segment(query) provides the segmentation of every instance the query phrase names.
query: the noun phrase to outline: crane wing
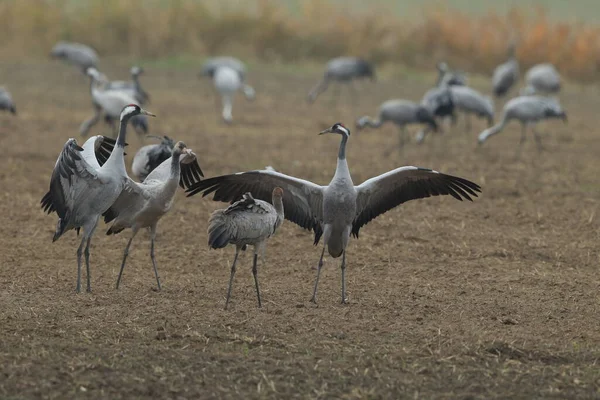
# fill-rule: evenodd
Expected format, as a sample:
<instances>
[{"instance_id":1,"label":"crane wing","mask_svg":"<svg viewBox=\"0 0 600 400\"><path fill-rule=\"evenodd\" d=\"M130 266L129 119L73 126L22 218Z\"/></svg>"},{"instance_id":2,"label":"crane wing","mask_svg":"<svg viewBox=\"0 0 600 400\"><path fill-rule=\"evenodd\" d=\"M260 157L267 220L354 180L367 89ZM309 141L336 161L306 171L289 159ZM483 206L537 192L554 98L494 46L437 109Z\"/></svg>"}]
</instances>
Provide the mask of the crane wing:
<instances>
[{"instance_id":1,"label":"crane wing","mask_svg":"<svg viewBox=\"0 0 600 400\"><path fill-rule=\"evenodd\" d=\"M411 166L405 166L370 179L356 187L357 193L357 215L353 223L352 234L357 238L360 228L378 216L401 204L411 200L441 195L450 195L459 200L465 199L472 201L471 196L478 197L477 192L481 192L480 186L465 179L440 173L434 170Z\"/></svg>"},{"instance_id":2,"label":"crane wing","mask_svg":"<svg viewBox=\"0 0 600 400\"><path fill-rule=\"evenodd\" d=\"M65 144L57 160L51 177L50 188L49 192L42 198L41 205L44 210L48 213L56 211L60 218L64 220L69 210L72 210L79 197L85 194L86 189L91 185L101 184L98 175L98 170L88 163L83 155L84 149L78 145L75 139L71 138Z\"/></svg>"},{"instance_id":3,"label":"crane wing","mask_svg":"<svg viewBox=\"0 0 600 400\"><path fill-rule=\"evenodd\" d=\"M115 139L99 135L89 138L84 144L81 153L82 161L88 164L92 170L97 170L105 163L112 152L116 143ZM41 201L41 207L49 214L56 211L50 189L44 196ZM60 159L61 161L62 151L55 165L55 170L59 165ZM75 139L69 139L74 141L75 145L77 145ZM64 146L66 147L69 142Z\"/></svg>"},{"instance_id":4,"label":"crane wing","mask_svg":"<svg viewBox=\"0 0 600 400\"><path fill-rule=\"evenodd\" d=\"M323 187L308 181L289 176L278 172L265 170L255 170L205 179L192 185L187 189L188 197L200 193L204 196L214 193L213 200L232 203L241 198L246 192L250 192L255 199L259 199L271 203L272 199L272 192L275 187L283 188L283 201L285 218L305 229L315 232L315 238L317 242L322 233L323 209Z\"/></svg>"},{"instance_id":5,"label":"crane wing","mask_svg":"<svg viewBox=\"0 0 600 400\"><path fill-rule=\"evenodd\" d=\"M180 155L180 177L179 184L182 188L187 189L191 187L194 184L200 181L204 176L198 161L196 154L190 151ZM165 160L157 167L144 179L144 184L153 180L164 181L168 179L171 170L170 166L172 158L171 156Z\"/></svg>"}]
</instances>

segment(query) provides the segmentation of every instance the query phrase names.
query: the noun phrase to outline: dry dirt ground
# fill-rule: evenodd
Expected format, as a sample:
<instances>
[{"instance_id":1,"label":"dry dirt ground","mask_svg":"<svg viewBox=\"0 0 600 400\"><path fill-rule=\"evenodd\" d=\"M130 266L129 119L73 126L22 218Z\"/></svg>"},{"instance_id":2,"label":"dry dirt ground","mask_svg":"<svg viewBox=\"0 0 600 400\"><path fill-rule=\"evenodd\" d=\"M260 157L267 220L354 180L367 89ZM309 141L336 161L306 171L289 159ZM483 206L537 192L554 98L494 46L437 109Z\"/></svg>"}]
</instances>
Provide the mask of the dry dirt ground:
<instances>
[{"instance_id":1,"label":"dry dirt ground","mask_svg":"<svg viewBox=\"0 0 600 400\"><path fill-rule=\"evenodd\" d=\"M318 306L309 303L320 249L312 246L312 235L287 221L269 243L265 262L258 266L264 306L258 310L252 280L250 251L241 257L229 311L222 310L234 249L208 250L206 229L209 212L225 205L179 192L174 210L159 223L157 255L164 290L157 292L150 262L148 234L137 236L119 292L114 287L128 232L109 238L100 224L92 246L92 293L75 294L77 235L72 231L52 244L56 217L45 215L39 207L58 153L67 137L76 137L79 124L92 113L86 80L74 69L52 62L4 63L0 63L0 80L12 90L20 115L0 114L0 335L0 398L440 398L444 399L539 398L600 398L599 255L599 105L597 88L568 86L560 96L570 121L543 123L545 150L539 154L530 135L520 160L514 160L520 131L516 123L478 149L475 138L485 123L476 121L473 132L465 133L463 120L448 135L432 137L421 147L411 142L401 155L396 148L398 141L395 126L352 134L347 156L356 183L402 165L421 165L470 179L483 185L483 194L472 203L442 197L410 202L376 219L362 230L360 240L352 240L348 253L348 305L340 305L340 260L325 259ZM149 66L143 81L153 98L148 108L159 116L151 121L151 131L183 140L199 155L206 176L271 166L283 172L326 185L334 171L339 137L317 136L317 132L339 120L351 126L358 115L373 113L380 102L393 97L419 99L429 85L424 78L392 76L361 85L358 99L343 98L335 106L328 91L313 106L305 103L305 94L321 73L296 71L281 67L253 66L249 79L259 94L252 104L239 97L234 109L234 125L220 123L209 84L196 79L197 66L170 68ZM127 64L117 60L104 69L113 78L127 78ZM130 132L127 164L142 141ZM96 125L93 134L110 134L106 125Z\"/></svg>"}]
</instances>

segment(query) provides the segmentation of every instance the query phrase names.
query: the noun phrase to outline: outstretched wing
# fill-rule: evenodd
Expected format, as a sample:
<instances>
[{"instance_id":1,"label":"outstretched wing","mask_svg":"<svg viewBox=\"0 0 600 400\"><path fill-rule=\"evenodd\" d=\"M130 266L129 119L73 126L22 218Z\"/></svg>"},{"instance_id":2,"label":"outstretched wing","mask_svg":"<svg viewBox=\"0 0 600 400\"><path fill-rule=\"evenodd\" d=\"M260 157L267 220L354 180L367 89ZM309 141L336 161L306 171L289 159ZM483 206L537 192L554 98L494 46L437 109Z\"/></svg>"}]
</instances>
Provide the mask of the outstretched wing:
<instances>
[{"instance_id":1,"label":"outstretched wing","mask_svg":"<svg viewBox=\"0 0 600 400\"><path fill-rule=\"evenodd\" d=\"M378 216L401 204L411 200L441 195L450 195L459 200L466 199L472 201L471 196L478 197L477 192L481 192L480 186L465 179L440 173L434 170L411 166L406 166L391 171L368 180L356 187L357 191L357 215L353 223L352 234L357 238L360 228Z\"/></svg>"},{"instance_id":2,"label":"outstretched wing","mask_svg":"<svg viewBox=\"0 0 600 400\"><path fill-rule=\"evenodd\" d=\"M106 162L113 150L116 143L114 139L105 136L97 135L89 138L84 144L80 154L83 161L88 164L92 170L98 170ZM41 201L41 205L45 212L50 213L56 211L52 198L51 192L52 188L52 183L51 181L51 190L44 195ZM62 152L55 165L55 171L58 166L61 159ZM77 145L75 139L69 139L73 141L76 146ZM65 145L65 149L69 142L69 141Z\"/></svg>"},{"instance_id":3,"label":"outstretched wing","mask_svg":"<svg viewBox=\"0 0 600 400\"><path fill-rule=\"evenodd\" d=\"M315 238L317 242L322 233L323 209L323 187L310 182L273 171L261 170L252 171L220 176L203 180L194 184L187 190L188 197L200 193L204 196L214 192L213 201L234 202L241 198L244 193L250 192L255 199L271 202L273 189L280 186L283 190L283 201L285 218L305 229L315 232Z\"/></svg>"},{"instance_id":4,"label":"outstretched wing","mask_svg":"<svg viewBox=\"0 0 600 400\"><path fill-rule=\"evenodd\" d=\"M65 144L57 160L51 177L50 188L49 192L42 198L41 204L43 209L48 213L56 211L60 218L64 219L70 209L72 210L77 198L83 194L89 186L99 183L97 170L87 162L83 155L84 149L78 145L75 139L71 138Z\"/></svg>"}]
</instances>

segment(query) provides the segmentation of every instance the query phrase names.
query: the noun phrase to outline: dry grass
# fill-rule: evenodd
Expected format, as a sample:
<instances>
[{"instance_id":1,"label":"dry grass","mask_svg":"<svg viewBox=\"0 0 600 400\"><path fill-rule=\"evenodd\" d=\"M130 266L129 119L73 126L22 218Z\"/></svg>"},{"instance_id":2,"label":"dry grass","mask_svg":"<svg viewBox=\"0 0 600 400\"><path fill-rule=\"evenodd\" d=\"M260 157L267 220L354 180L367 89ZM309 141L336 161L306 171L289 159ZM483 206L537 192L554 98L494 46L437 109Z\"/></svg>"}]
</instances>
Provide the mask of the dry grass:
<instances>
[{"instance_id":1,"label":"dry grass","mask_svg":"<svg viewBox=\"0 0 600 400\"><path fill-rule=\"evenodd\" d=\"M294 15L277 1L261 0L241 10L224 1L220 5L200 0L90 0L79 2L63 0L5 0L0 3L0 34L4 39L0 45L0 52L19 58L46 53L58 39L79 41L91 45L102 54L157 58L179 54L213 54L234 51L243 56L256 56L265 61L297 62L308 59L321 59L344 54L364 56L377 62L393 62L419 67L443 58L464 69L488 73L505 55L507 42L512 35L519 38L519 57L525 67L541 61L554 62L564 74L576 80L590 80L600 75L600 27L579 23L550 21L543 8L532 10L514 8L506 15L491 13L478 17L442 6L424 9L421 16L401 16L380 6L366 11L346 11L324 0L306 0Z\"/></svg>"}]
</instances>

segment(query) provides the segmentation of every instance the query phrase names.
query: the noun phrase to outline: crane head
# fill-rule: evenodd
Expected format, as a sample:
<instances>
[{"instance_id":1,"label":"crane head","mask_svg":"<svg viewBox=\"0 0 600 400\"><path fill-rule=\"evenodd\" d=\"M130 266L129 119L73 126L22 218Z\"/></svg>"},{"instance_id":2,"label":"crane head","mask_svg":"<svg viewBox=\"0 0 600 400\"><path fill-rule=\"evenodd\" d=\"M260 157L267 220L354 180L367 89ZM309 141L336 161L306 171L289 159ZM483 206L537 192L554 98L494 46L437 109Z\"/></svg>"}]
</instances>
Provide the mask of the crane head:
<instances>
[{"instance_id":1,"label":"crane head","mask_svg":"<svg viewBox=\"0 0 600 400\"><path fill-rule=\"evenodd\" d=\"M139 105L134 104L130 104L126 106L125 106L122 111L120 116L120 120L123 121L124 119L128 119L134 116L139 115L145 115L149 116L156 117L156 115L146 110L142 109Z\"/></svg>"},{"instance_id":2,"label":"crane head","mask_svg":"<svg viewBox=\"0 0 600 400\"><path fill-rule=\"evenodd\" d=\"M331 126L331 127L324 130L319 133L319 135L325 134L328 133L337 133L337 134L349 136L350 134L350 130L343 125L344 124L338 122Z\"/></svg>"},{"instance_id":3,"label":"crane head","mask_svg":"<svg viewBox=\"0 0 600 400\"><path fill-rule=\"evenodd\" d=\"M283 195L283 189L280 187L276 187L273 189L272 196L275 197L280 197L280 199Z\"/></svg>"},{"instance_id":4,"label":"crane head","mask_svg":"<svg viewBox=\"0 0 600 400\"><path fill-rule=\"evenodd\" d=\"M184 153L187 149L187 147L185 143L181 141L178 141L173 148L173 155L179 155Z\"/></svg>"},{"instance_id":5,"label":"crane head","mask_svg":"<svg viewBox=\"0 0 600 400\"><path fill-rule=\"evenodd\" d=\"M142 67L138 66L134 66L130 68L130 73L132 76L136 76L141 75L144 71Z\"/></svg>"}]
</instances>

